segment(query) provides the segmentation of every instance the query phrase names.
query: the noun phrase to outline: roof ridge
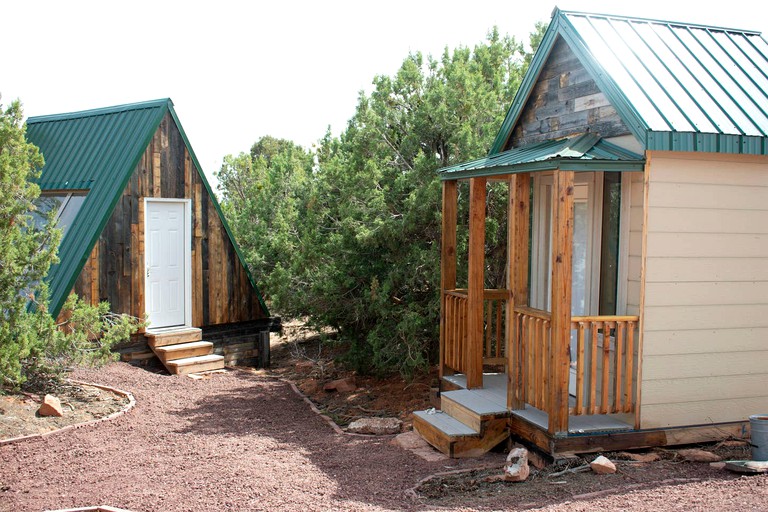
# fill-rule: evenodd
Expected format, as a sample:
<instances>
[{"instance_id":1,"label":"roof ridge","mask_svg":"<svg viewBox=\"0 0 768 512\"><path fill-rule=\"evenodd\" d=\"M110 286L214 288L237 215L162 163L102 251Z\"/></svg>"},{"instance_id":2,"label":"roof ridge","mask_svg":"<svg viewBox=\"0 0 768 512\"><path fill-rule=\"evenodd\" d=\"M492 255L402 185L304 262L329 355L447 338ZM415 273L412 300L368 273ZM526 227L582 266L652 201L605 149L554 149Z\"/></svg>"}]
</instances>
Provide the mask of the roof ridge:
<instances>
[{"instance_id":1,"label":"roof ridge","mask_svg":"<svg viewBox=\"0 0 768 512\"><path fill-rule=\"evenodd\" d=\"M553 16L558 13L567 16L569 15L578 16L627 21L632 21L667 25L671 26L693 28L745 34L761 36L762 32L754 30L741 29L729 27L722 27L718 26L659 19L620 15L564 10L557 9L553 12Z\"/></svg>"},{"instance_id":2,"label":"roof ridge","mask_svg":"<svg viewBox=\"0 0 768 512\"><path fill-rule=\"evenodd\" d=\"M158 107L168 105L173 107L173 102L169 97L152 100L132 103L92 109L65 113L34 116L27 118L27 124L32 124L46 122L51 122L114 114L117 113Z\"/></svg>"}]
</instances>

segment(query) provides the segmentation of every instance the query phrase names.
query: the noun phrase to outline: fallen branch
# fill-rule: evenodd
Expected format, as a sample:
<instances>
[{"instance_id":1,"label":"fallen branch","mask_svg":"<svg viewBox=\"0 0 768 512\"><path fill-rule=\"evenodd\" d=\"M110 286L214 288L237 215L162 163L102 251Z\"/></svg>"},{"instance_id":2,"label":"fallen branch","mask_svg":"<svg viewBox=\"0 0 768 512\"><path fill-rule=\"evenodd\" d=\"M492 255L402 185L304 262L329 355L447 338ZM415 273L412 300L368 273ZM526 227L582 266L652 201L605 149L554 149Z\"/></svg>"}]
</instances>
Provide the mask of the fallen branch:
<instances>
[{"instance_id":1,"label":"fallen branch","mask_svg":"<svg viewBox=\"0 0 768 512\"><path fill-rule=\"evenodd\" d=\"M581 466L570 468L554 473L548 475L547 478L551 478L559 476L570 473L574 473L583 472L591 470L590 464L586 464Z\"/></svg>"}]
</instances>

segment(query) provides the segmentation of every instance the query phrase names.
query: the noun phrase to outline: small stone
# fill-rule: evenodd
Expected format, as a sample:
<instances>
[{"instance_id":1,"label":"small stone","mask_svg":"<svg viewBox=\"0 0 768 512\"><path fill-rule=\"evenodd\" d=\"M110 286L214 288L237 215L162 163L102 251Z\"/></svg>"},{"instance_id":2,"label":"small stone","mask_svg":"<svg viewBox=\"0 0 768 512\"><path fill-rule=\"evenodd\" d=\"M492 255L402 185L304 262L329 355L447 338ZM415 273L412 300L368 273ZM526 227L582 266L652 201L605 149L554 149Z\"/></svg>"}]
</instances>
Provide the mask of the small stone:
<instances>
[{"instance_id":1,"label":"small stone","mask_svg":"<svg viewBox=\"0 0 768 512\"><path fill-rule=\"evenodd\" d=\"M721 457L711 452L699 449L683 449L676 452L687 461L694 462L717 462L721 461Z\"/></svg>"},{"instance_id":2,"label":"small stone","mask_svg":"<svg viewBox=\"0 0 768 512\"><path fill-rule=\"evenodd\" d=\"M355 391L357 388L352 378L345 378L332 381L326 384L323 389L328 392L336 391L341 393L345 393Z\"/></svg>"},{"instance_id":3,"label":"small stone","mask_svg":"<svg viewBox=\"0 0 768 512\"><path fill-rule=\"evenodd\" d=\"M526 480L531 472L528 463L528 450L521 447L516 447L511 450L507 457L504 469L504 480L511 482L521 482Z\"/></svg>"},{"instance_id":4,"label":"small stone","mask_svg":"<svg viewBox=\"0 0 768 512\"><path fill-rule=\"evenodd\" d=\"M654 452L646 453L638 453L624 452L620 452L619 455L623 457L633 461L646 463L650 462L654 462L660 460L660 455Z\"/></svg>"},{"instance_id":5,"label":"small stone","mask_svg":"<svg viewBox=\"0 0 768 512\"><path fill-rule=\"evenodd\" d=\"M54 416L59 417L63 416L63 412L60 401L57 397L47 394L44 398L42 403L37 413L41 416Z\"/></svg>"},{"instance_id":6,"label":"small stone","mask_svg":"<svg viewBox=\"0 0 768 512\"><path fill-rule=\"evenodd\" d=\"M590 467L592 471L598 474L612 474L616 472L616 466L606 457L601 455L594 460L590 463Z\"/></svg>"},{"instance_id":7,"label":"small stone","mask_svg":"<svg viewBox=\"0 0 768 512\"><path fill-rule=\"evenodd\" d=\"M380 418L375 417L371 418L363 418L356 420L349 424L347 430L352 433L378 435L383 435L396 434L400 432L402 425L402 421L397 418L390 417L388 418Z\"/></svg>"}]
</instances>

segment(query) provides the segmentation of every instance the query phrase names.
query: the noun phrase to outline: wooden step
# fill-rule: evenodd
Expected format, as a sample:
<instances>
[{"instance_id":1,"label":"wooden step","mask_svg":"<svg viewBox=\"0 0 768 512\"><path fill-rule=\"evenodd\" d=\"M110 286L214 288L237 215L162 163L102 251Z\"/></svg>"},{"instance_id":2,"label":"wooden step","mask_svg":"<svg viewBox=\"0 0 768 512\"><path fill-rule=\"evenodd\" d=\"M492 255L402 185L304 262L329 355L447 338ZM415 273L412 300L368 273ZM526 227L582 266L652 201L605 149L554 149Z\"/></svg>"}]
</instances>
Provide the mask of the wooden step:
<instances>
[{"instance_id":1,"label":"wooden step","mask_svg":"<svg viewBox=\"0 0 768 512\"><path fill-rule=\"evenodd\" d=\"M172 360L164 364L171 374L185 375L191 373L220 369L224 369L224 357L220 355L211 354Z\"/></svg>"},{"instance_id":2,"label":"wooden step","mask_svg":"<svg viewBox=\"0 0 768 512\"><path fill-rule=\"evenodd\" d=\"M473 429L445 412L438 411L431 415L426 411L415 411L413 425L415 430L430 444L443 453L453 458L461 458L478 457L490 450L506 439L509 435L506 418L492 419L483 421L480 431Z\"/></svg>"},{"instance_id":3,"label":"wooden step","mask_svg":"<svg viewBox=\"0 0 768 512\"><path fill-rule=\"evenodd\" d=\"M460 390L441 392L441 410L478 432L482 430L483 423L488 420L507 418L510 414L505 405L499 404L482 396L476 391Z\"/></svg>"},{"instance_id":4,"label":"wooden step","mask_svg":"<svg viewBox=\"0 0 768 512\"><path fill-rule=\"evenodd\" d=\"M169 328L152 330L148 330L144 335L147 340L148 345L152 348L198 341L202 340L202 330L198 328L184 327L176 327L174 328Z\"/></svg>"},{"instance_id":5,"label":"wooden step","mask_svg":"<svg viewBox=\"0 0 768 512\"><path fill-rule=\"evenodd\" d=\"M184 343L173 345L160 346L155 348L154 351L163 363L173 360L198 356L213 354L213 343L204 341L196 341L194 342Z\"/></svg>"}]
</instances>

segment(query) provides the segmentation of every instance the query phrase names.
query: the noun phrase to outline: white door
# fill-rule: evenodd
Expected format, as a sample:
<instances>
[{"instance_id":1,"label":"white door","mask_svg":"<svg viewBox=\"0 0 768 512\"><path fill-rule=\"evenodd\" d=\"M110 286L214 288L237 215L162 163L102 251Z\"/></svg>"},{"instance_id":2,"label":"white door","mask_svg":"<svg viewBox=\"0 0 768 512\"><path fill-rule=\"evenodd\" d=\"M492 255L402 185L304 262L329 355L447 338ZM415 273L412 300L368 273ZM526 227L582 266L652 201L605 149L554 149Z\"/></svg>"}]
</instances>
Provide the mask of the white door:
<instances>
[{"instance_id":1,"label":"white door","mask_svg":"<svg viewBox=\"0 0 768 512\"><path fill-rule=\"evenodd\" d=\"M186 277L187 245L185 219L185 202L146 200L146 286L147 308L150 324L150 329L186 325L186 296L187 292Z\"/></svg>"}]
</instances>

